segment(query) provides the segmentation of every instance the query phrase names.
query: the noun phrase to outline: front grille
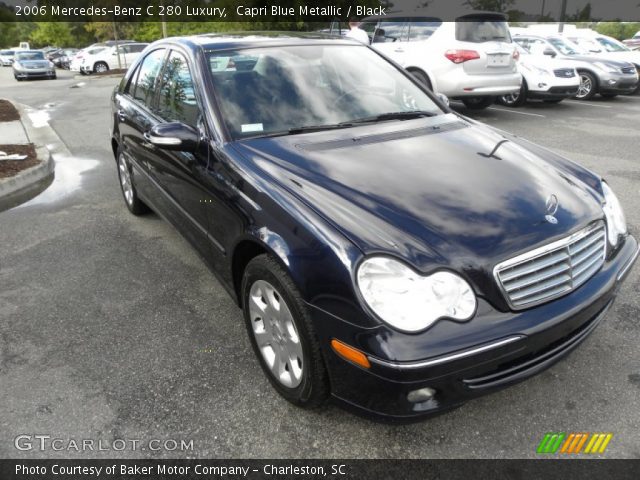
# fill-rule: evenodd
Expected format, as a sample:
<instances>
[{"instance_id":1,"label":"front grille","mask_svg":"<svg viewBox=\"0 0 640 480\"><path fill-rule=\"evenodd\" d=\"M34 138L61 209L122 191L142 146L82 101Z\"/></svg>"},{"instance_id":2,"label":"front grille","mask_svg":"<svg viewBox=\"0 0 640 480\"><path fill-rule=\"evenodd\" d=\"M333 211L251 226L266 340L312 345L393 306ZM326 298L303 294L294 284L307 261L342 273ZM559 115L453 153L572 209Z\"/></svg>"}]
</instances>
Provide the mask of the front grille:
<instances>
[{"instance_id":1,"label":"front grille","mask_svg":"<svg viewBox=\"0 0 640 480\"><path fill-rule=\"evenodd\" d=\"M575 76L575 70L570 68L566 68L562 69L558 69L554 70L554 73L556 77L565 78L571 78Z\"/></svg>"},{"instance_id":2,"label":"front grille","mask_svg":"<svg viewBox=\"0 0 640 480\"><path fill-rule=\"evenodd\" d=\"M633 66L627 66L629 67L625 67L621 68L622 73L627 74L632 74L636 72L636 68Z\"/></svg>"},{"instance_id":3,"label":"front grille","mask_svg":"<svg viewBox=\"0 0 640 480\"><path fill-rule=\"evenodd\" d=\"M606 247L606 227L600 222L577 233L543 247L531 251L501 263L495 267L494 272L497 281L511 307L517 310L528 308L566 294L582 285L598 271L604 262Z\"/></svg>"}]
</instances>

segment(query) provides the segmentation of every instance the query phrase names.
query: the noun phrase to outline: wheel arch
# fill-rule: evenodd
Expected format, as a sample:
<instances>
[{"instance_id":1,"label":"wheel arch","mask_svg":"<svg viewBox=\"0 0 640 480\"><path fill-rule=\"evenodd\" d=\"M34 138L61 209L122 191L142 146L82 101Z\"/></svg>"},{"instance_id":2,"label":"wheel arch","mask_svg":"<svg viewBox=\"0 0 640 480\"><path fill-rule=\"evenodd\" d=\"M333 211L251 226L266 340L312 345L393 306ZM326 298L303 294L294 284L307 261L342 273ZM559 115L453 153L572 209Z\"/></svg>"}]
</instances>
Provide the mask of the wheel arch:
<instances>
[{"instance_id":1,"label":"wheel arch","mask_svg":"<svg viewBox=\"0 0 640 480\"><path fill-rule=\"evenodd\" d=\"M422 68L415 66L410 66L405 69L410 73L415 72L413 71L418 72L425 75L427 78L429 82L431 89L431 90L435 92L437 90L437 86L432 76L426 71Z\"/></svg>"}]
</instances>

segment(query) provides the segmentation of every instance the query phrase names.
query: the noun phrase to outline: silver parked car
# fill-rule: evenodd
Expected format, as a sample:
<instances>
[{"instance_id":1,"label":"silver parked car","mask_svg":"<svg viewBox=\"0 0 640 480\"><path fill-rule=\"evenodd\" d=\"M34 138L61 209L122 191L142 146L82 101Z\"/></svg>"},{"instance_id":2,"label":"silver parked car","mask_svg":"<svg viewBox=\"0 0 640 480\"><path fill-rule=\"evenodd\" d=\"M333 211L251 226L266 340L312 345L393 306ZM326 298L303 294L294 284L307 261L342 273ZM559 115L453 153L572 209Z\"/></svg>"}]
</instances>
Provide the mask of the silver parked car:
<instances>
[{"instance_id":1,"label":"silver parked car","mask_svg":"<svg viewBox=\"0 0 640 480\"><path fill-rule=\"evenodd\" d=\"M14 78L19 81L31 78L43 78L56 79L56 74L55 67L53 63L45 58L44 52L39 50L25 50L23 51L16 51L14 59L13 68Z\"/></svg>"},{"instance_id":2,"label":"silver parked car","mask_svg":"<svg viewBox=\"0 0 640 480\"><path fill-rule=\"evenodd\" d=\"M534 35L515 35L514 40L531 53L535 55L547 55L553 58L560 58L571 62L578 72L581 82L575 98L582 100L588 100L598 93L604 97L614 97L619 94L629 94L634 92L638 83L639 77L634 65L624 61L619 61L588 54L579 50L577 46L556 35L546 37Z\"/></svg>"},{"instance_id":3,"label":"silver parked car","mask_svg":"<svg viewBox=\"0 0 640 480\"><path fill-rule=\"evenodd\" d=\"M0 64L3 66L12 66L14 59L15 50L0 50Z\"/></svg>"}]
</instances>

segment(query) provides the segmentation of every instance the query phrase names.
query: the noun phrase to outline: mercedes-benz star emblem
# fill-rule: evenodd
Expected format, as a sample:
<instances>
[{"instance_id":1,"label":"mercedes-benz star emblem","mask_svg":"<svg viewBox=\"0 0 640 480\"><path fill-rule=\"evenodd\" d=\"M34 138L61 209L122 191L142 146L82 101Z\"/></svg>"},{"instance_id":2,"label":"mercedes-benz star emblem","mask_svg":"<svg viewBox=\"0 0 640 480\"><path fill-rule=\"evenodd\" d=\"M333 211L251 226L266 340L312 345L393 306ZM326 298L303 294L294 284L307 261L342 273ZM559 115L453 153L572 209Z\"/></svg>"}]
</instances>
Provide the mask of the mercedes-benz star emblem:
<instances>
[{"instance_id":1,"label":"mercedes-benz star emblem","mask_svg":"<svg viewBox=\"0 0 640 480\"><path fill-rule=\"evenodd\" d=\"M546 209L545 220L553 225L559 223L555 215L558 209L558 200L556 195L552 194L547 198L546 205Z\"/></svg>"}]
</instances>

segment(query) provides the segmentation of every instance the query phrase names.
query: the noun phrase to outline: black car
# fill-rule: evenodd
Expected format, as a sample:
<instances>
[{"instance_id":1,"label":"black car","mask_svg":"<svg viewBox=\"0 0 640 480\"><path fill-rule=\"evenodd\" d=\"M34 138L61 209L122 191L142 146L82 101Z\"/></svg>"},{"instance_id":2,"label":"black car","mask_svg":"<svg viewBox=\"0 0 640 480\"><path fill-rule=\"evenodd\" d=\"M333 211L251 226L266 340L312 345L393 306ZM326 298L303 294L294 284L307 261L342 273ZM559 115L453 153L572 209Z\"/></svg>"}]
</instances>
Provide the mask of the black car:
<instances>
[{"instance_id":1,"label":"black car","mask_svg":"<svg viewBox=\"0 0 640 480\"><path fill-rule=\"evenodd\" d=\"M47 57L56 67L60 68L69 69L70 61L71 58L81 50L74 48L68 48L66 49L59 49L55 51L48 54Z\"/></svg>"},{"instance_id":2,"label":"black car","mask_svg":"<svg viewBox=\"0 0 640 480\"><path fill-rule=\"evenodd\" d=\"M248 333L262 368L279 394L298 406L314 408L330 397L349 409L379 418L408 421L458 406L469 399L531 377L565 356L599 325L639 252L637 242L627 231L624 215L616 196L601 177L535 144L455 114L420 83L371 48L350 40L313 35L251 33L168 39L149 45L113 93L111 140L125 202L132 214L141 215L151 208L172 223L195 247L243 311Z\"/></svg>"}]
</instances>

